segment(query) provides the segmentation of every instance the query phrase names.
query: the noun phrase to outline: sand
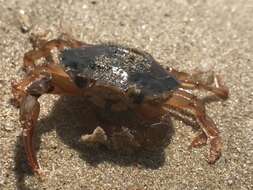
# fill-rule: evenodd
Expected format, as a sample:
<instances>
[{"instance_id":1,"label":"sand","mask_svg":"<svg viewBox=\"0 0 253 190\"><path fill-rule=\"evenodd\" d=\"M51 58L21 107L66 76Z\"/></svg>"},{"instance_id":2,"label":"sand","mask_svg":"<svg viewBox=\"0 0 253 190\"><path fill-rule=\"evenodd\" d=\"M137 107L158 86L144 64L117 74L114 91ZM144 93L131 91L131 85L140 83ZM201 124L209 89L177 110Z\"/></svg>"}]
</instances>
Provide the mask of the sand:
<instances>
[{"instance_id":1,"label":"sand","mask_svg":"<svg viewBox=\"0 0 253 190\"><path fill-rule=\"evenodd\" d=\"M66 190L71 189L167 189L224 189L253 189L253 58L253 0L216 0L210 1L196 0L173 0L169 1L143 0L131 0L125 1L102 0L80 1L68 0L64 1L56 0L0 0L0 106L0 189L62 189ZM207 112L214 120L220 130L224 145L222 158L214 165L208 165L206 161L208 147L189 151L188 146L196 132L192 128L179 121L173 119L173 134L169 144L163 152L149 153L145 152L134 156L126 155L120 155L104 149L88 149L78 142L86 124L81 122L89 119L89 108L76 99L72 100L46 95L41 98L41 112L35 141L37 153L42 167L46 172L46 179L42 182L32 175L26 161L20 136L21 130L18 120L18 110L8 103L11 96L10 85L12 80L19 80L23 74L21 70L23 54L32 48L28 38L33 31L50 31L49 38L57 37L62 32L69 32L76 38L89 43L114 42L145 50L152 54L161 64L191 73L196 68L213 70L218 74L222 76L230 91L230 98L224 102L214 102L207 105Z\"/></svg>"}]
</instances>

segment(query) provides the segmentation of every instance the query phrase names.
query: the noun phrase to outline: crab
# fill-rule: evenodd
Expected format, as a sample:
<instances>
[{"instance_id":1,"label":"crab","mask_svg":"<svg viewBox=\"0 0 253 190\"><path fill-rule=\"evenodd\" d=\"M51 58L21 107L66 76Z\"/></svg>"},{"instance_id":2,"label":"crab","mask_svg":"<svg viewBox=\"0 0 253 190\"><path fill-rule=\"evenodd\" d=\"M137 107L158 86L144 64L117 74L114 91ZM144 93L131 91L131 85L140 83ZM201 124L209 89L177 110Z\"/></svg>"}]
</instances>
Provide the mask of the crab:
<instances>
[{"instance_id":1,"label":"crab","mask_svg":"<svg viewBox=\"0 0 253 190\"><path fill-rule=\"evenodd\" d=\"M22 134L24 146L28 162L33 172L40 175L43 173L35 154L34 147L33 138L40 110L39 97L44 94L52 94L72 96L81 96L91 102L102 111L106 113L110 125L117 122L119 114L124 119L132 122L134 129L130 126L124 127L114 127L114 130L98 126L91 134L82 136L83 141L101 143L107 142L110 137L117 138L123 142L125 137L129 145L139 147L146 143L153 144L164 142L166 132L169 126L165 118L174 113L180 113L184 116L189 116L197 122L199 127L199 133L193 140L189 147L199 147L203 145L210 144L210 149L208 159L209 164L213 164L220 158L222 150L222 140L219 134L220 132L211 118L206 114L204 101L192 93L193 90L202 90L210 93L217 98L224 100L228 98L228 89L223 83L220 76L212 74L209 72L197 72L193 74L188 74L169 67L165 68L160 65L149 53L134 48L113 44L96 44L94 45L73 39L58 38L48 41L41 41L31 50L24 54L23 63L23 67L26 73L25 77L21 81L12 83L13 102L20 110L20 121L22 128ZM143 132L142 138L138 138L134 131L139 130ZM43 63L36 63L43 58ZM113 131L118 135L113 136Z\"/></svg>"}]
</instances>

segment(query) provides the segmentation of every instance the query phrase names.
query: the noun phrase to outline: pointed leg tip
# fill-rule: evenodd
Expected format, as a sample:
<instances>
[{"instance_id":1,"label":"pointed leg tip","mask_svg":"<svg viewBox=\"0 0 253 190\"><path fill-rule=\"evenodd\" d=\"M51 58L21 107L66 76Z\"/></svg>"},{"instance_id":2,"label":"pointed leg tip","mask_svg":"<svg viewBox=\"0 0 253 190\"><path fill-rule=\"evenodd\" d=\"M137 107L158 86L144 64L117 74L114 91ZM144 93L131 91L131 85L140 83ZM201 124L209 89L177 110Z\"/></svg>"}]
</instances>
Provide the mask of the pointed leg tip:
<instances>
[{"instance_id":1,"label":"pointed leg tip","mask_svg":"<svg viewBox=\"0 0 253 190\"><path fill-rule=\"evenodd\" d=\"M207 144L207 136L203 133L201 133L195 137L191 143L190 148L199 148Z\"/></svg>"},{"instance_id":2,"label":"pointed leg tip","mask_svg":"<svg viewBox=\"0 0 253 190\"><path fill-rule=\"evenodd\" d=\"M210 154L207 162L210 164L214 164L218 161L221 156L221 152L214 152L216 153L212 153Z\"/></svg>"},{"instance_id":3,"label":"pointed leg tip","mask_svg":"<svg viewBox=\"0 0 253 190\"><path fill-rule=\"evenodd\" d=\"M204 142L192 142L190 146L192 148L200 148L205 145L207 144Z\"/></svg>"},{"instance_id":4,"label":"pointed leg tip","mask_svg":"<svg viewBox=\"0 0 253 190\"><path fill-rule=\"evenodd\" d=\"M44 171L40 168L35 170L34 171L34 172L40 181L45 181L46 180L46 176L45 171Z\"/></svg>"}]
</instances>

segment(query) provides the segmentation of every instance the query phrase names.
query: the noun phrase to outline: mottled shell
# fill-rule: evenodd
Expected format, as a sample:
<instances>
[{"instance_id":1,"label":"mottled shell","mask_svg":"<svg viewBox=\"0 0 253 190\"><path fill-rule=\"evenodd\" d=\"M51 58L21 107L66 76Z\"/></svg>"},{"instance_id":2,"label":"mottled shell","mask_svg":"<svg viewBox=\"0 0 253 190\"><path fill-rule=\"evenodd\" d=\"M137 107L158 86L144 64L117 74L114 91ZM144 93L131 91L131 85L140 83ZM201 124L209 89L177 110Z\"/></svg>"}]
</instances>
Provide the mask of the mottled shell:
<instances>
[{"instance_id":1,"label":"mottled shell","mask_svg":"<svg viewBox=\"0 0 253 190\"><path fill-rule=\"evenodd\" d=\"M104 44L100 45L96 45L78 48L67 49L61 52L60 59L64 69L70 76L79 88L83 88L87 86L90 81L96 81L99 85L112 86L126 92L133 87L138 90L144 95L151 96L158 95L172 90L178 87L179 82L158 64L150 54L138 50L110 44Z\"/></svg>"}]
</instances>

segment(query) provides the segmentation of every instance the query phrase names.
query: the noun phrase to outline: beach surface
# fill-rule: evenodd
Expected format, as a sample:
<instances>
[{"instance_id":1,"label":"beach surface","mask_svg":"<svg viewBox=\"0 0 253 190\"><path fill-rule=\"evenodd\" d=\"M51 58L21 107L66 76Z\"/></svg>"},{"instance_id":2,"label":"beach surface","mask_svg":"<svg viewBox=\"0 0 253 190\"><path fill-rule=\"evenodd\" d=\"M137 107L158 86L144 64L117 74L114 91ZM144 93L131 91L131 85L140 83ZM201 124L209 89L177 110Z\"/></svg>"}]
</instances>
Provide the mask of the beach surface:
<instances>
[{"instance_id":1,"label":"beach surface","mask_svg":"<svg viewBox=\"0 0 253 190\"><path fill-rule=\"evenodd\" d=\"M245 0L130 0L126 1L112 0L91 0L87 1L75 0L0 0L0 133L0 189L5 190L39 190L43 189L54 190L82 190L86 189L103 190L140 190L144 189L153 190L212 190L216 189L229 190L253 190L253 10L253 0ZM35 140L37 155L41 165L46 174L44 181L39 181L31 172L26 160L20 135L22 130L20 126L18 109L10 105L11 91L10 85L12 80L20 80L24 74L21 68L24 53L32 49L29 38L33 32L42 33L49 30L48 39L57 38L62 33L69 33L77 39L93 44L105 42L112 42L144 50L152 54L157 61L165 66L170 66L181 71L192 72L197 69L204 70L212 70L222 77L230 92L230 96L227 101L213 102L206 105L208 115L214 120L218 127L223 141L223 149L222 156L214 166L207 163L208 145L199 149L187 150L192 138L198 133L194 128L172 118L172 135L168 146L161 152L144 152L134 155L117 154L105 149L87 149L79 140L88 122L92 117L88 106L82 104L82 100L75 98L71 99L50 95L46 95L40 98L41 110Z\"/></svg>"}]
</instances>

